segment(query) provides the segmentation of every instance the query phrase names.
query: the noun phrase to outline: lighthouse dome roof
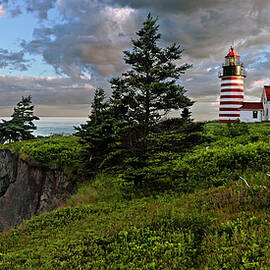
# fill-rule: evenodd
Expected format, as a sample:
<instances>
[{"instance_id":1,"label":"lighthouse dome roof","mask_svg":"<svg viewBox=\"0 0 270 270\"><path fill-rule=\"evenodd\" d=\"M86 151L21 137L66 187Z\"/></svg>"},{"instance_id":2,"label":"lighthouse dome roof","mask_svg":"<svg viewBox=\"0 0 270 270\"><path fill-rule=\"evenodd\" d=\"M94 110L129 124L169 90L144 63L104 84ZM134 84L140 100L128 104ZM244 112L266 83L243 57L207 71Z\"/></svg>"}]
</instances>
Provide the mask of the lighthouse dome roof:
<instances>
[{"instance_id":1,"label":"lighthouse dome roof","mask_svg":"<svg viewBox=\"0 0 270 270\"><path fill-rule=\"evenodd\" d=\"M235 52L233 46L232 48L231 46L230 51L225 58L232 57L240 57L240 55L239 54Z\"/></svg>"}]
</instances>

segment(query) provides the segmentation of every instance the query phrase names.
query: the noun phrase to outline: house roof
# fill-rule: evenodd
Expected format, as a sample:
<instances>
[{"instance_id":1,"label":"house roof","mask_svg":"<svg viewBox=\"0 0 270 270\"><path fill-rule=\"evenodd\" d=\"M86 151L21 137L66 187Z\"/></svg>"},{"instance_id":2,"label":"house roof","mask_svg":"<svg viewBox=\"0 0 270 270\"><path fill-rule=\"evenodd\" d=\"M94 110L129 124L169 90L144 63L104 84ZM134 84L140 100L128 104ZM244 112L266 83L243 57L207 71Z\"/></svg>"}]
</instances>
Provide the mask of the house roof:
<instances>
[{"instance_id":1,"label":"house roof","mask_svg":"<svg viewBox=\"0 0 270 270\"><path fill-rule=\"evenodd\" d=\"M267 100L268 102L270 99L270 86L264 86L264 88Z\"/></svg>"},{"instance_id":2,"label":"house roof","mask_svg":"<svg viewBox=\"0 0 270 270\"><path fill-rule=\"evenodd\" d=\"M239 110L263 110L263 106L262 102L244 102L242 107L239 108Z\"/></svg>"},{"instance_id":3,"label":"house roof","mask_svg":"<svg viewBox=\"0 0 270 270\"><path fill-rule=\"evenodd\" d=\"M230 51L225 58L232 57L241 57L235 52L233 46L232 48L231 46Z\"/></svg>"}]
</instances>

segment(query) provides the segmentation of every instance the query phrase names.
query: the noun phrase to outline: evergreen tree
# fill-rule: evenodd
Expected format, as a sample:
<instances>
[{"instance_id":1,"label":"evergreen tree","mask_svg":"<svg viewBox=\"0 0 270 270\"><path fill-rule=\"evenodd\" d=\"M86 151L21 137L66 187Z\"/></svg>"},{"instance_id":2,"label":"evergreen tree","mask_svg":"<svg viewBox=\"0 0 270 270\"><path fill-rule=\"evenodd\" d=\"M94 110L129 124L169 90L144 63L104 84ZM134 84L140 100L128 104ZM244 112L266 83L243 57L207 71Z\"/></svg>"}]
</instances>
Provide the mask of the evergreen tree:
<instances>
[{"instance_id":1,"label":"evergreen tree","mask_svg":"<svg viewBox=\"0 0 270 270\"><path fill-rule=\"evenodd\" d=\"M191 113L188 108L184 108L182 111L181 116L183 120L187 122L191 121Z\"/></svg>"},{"instance_id":2,"label":"evergreen tree","mask_svg":"<svg viewBox=\"0 0 270 270\"><path fill-rule=\"evenodd\" d=\"M77 131L76 135L82 138L83 149L82 156L85 166L86 174L92 173L93 171L96 172L100 163L102 162L106 155L109 151L109 145L112 141L112 133L113 119L109 111L109 105L108 101L105 101L105 94L103 88L97 88L95 91L94 99L91 105L91 111L89 117L89 121L85 124L83 124L79 127L74 127Z\"/></svg>"},{"instance_id":3,"label":"evergreen tree","mask_svg":"<svg viewBox=\"0 0 270 270\"><path fill-rule=\"evenodd\" d=\"M164 49L158 46L161 36L158 32L159 25L157 23L157 19L153 19L150 13L143 25L142 29L137 32L138 39L132 41L132 50L124 51L124 61L131 66L131 70L123 74L121 78L115 78L111 80L111 84L113 91L113 97L112 102L122 107L117 117L129 124L140 126L143 133L144 148L147 149L146 138L153 126L155 126L161 118L169 113L173 109L177 109L186 108L194 103L184 95L186 91L183 87L176 83L180 77L191 65L185 64L178 67L175 61L180 60L183 51L179 45L174 44Z\"/></svg>"},{"instance_id":4,"label":"evergreen tree","mask_svg":"<svg viewBox=\"0 0 270 270\"><path fill-rule=\"evenodd\" d=\"M180 45L174 44L166 48L161 48L158 43L162 37L158 32L159 26L156 20L149 14L142 27L137 33L138 38L132 41L132 49L124 51L124 60L126 64L130 65L131 69L121 75L123 76L111 79L111 85L113 92L110 104L114 118L118 120L118 130L114 130L119 136L118 149L121 142L122 148L128 148L130 156L122 155L123 163L127 169L123 175L126 180L134 182L135 186L142 182L146 174L147 161L150 143L147 138L151 131L153 132L159 121L171 111L186 108L194 104L185 94L186 90L177 83L180 77L191 65L185 64L178 66L176 61L180 60L183 52Z\"/></svg>"},{"instance_id":5,"label":"evergreen tree","mask_svg":"<svg viewBox=\"0 0 270 270\"><path fill-rule=\"evenodd\" d=\"M0 124L0 141L1 143L17 141L31 139L35 136L31 134L36 128L33 122L35 120L39 120L38 116L34 116L34 106L32 105L31 96L26 97L22 97L21 101L16 104L18 105L14 108L14 112L11 116L11 120L8 121L4 120Z\"/></svg>"},{"instance_id":6,"label":"evergreen tree","mask_svg":"<svg viewBox=\"0 0 270 270\"><path fill-rule=\"evenodd\" d=\"M121 77L111 79L112 97L107 101L105 101L104 89L97 89L94 100L92 104L92 110L87 123L76 128L84 144L84 150L82 155L89 169L96 172L105 165L111 168L112 163L114 166L114 160L118 160L118 164L122 165L123 178L137 185L146 177L147 158L150 153L148 150L149 143L147 138L150 132L154 132L155 128L163 116L167 115L173 109L177 110L190 107L193 103L185 94L186 90L178 84L178 80L183 73L192 66L186 64L179 66L175 62L181 58L183 51L179 45L173 44L166 48L161 48L158 44L161 36L158 32L158 28L157 19L153 19L150 13L143 25L142 29L137 32L138 40L132 40L133 45L131 50L124 51L124 59L126 63L131 66L131 70L123 73Z\"/></svg>"}]
</instances>

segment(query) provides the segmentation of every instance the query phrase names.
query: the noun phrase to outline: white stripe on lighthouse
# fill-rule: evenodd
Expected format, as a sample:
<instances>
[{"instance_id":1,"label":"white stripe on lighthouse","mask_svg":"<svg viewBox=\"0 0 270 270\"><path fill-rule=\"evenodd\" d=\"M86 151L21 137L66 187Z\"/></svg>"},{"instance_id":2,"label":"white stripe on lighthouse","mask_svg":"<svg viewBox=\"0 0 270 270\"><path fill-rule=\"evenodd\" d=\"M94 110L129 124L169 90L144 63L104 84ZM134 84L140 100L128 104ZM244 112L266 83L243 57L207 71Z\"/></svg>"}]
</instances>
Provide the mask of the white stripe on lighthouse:
<instances>
[{"instance_id":1,"label":"white stripe on lighthouse","mask_svg":"<svg viewBox=\"0 0 270 270\"><path fill-rule=\"evenodd\" d=\"M219 114L238 114L241 112L237 111L219 111Z\"/></svg>"},{"instance_id":2,"label":"white stripe on lighthouse","mask_svg":"<svg viewBox=\"0 0 270 270\"><path fill-rule=\"evenodd\" d=\"M241 117L219 117L219 120L236 120L240 118Z\"/></svg>"},{"instance_id":3,"label":"white stripe on lighthouse","mask_svg":"<svg viewBox=\"0 0 270 270\"><path fill-rule=\"evenodd\" d=\"M220 108L238 108L242 106L243 105L229 104L222 104L221 103Z\"/></svg>"},{"instance_id":4,"label":"white stripe on lighthouse","mask_svg":"<svg viewBox=\"0 0 270 270\"><path fill-rule=\"evenodd\" d=\"M230 98L222 98L222 97L221 95L220 100L221 102L226 101L241 101L239 102L243 101L243 98L232 98L234 97ZM242 106L241 104L240 108Z\"/></svg>"},{"instance_id":5,"label":"white stripe on lighthouse","mask_svg":"<svg viewBox=\"0 0 270 270\"><path fill-rule=\"evenodd\" d=\"M224 95L242 95L245 93L241 92L234 91L232 92L221 92L222 97Z\"/></svg>"},{"instance_id":6,"label":"white stripe on lighthouse","mask_svg":"<svg viewBox=\"0 0 270 270\"><path fill-rule=\"evenodd\" d=\"M221 83L222 84L236 83L243 84L243 80L235 79L231 79L227 80L224 81L223 79Z\"/></svg>"},{"instance_id":7,"label":"white stripe on lighthouse","mask_svg":"<svg viewBox=\"0 0 270 270\"><path fill-rule=\"evenodd\" d=\"M244 89L244 86L240 86L236 85L238 86L231 85L229 86L221 86L221 90L226 89Z\"/></svg>"}]
</instances>

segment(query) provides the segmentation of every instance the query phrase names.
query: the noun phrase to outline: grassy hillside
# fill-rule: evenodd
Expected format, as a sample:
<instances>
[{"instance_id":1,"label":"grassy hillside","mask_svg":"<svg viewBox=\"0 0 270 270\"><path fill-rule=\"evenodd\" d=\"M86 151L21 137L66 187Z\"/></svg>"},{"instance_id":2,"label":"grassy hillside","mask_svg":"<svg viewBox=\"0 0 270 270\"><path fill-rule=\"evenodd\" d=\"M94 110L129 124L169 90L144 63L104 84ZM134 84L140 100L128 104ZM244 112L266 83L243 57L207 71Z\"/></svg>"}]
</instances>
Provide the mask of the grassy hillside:
<instances>
[{"instance_id":1,"label":"grassy hillside","mask_svg":"<svg viewBox=\"0 0 270 270\"><path fill-rule=\"evenodd\" d=\"M152 177L148 180L163 188L150 190L145 188L132 189L129 183L124 182L120 174L100 174L93 180L80 184L79 191L68 200L67 207L28 220L16 228L0 235L0 269L270 269L270 179L268 175L270 154L269 138L270 132L270 124L265 124L232 126L207 124L205 128L204 135L209 137L209 142L201 144L184 153L173 153L169 158L161 158L165 153L154 157L151 167ZM78 162L79 145L76 149L76 138L70 137L51 140L40 140L7 146L28 158L51 164L48 157L53 150L47 151L50 144L57 150L57 144L76 155L62 160L70 160L69 167ZM66 164L56 161L52 158L53 165ZM249 187L241 180L240 176L248 181ZM41 158L45 152L47 157L41 160ZM35 155L39 150L44 152Z\"/></svg>"}]
</instances>

